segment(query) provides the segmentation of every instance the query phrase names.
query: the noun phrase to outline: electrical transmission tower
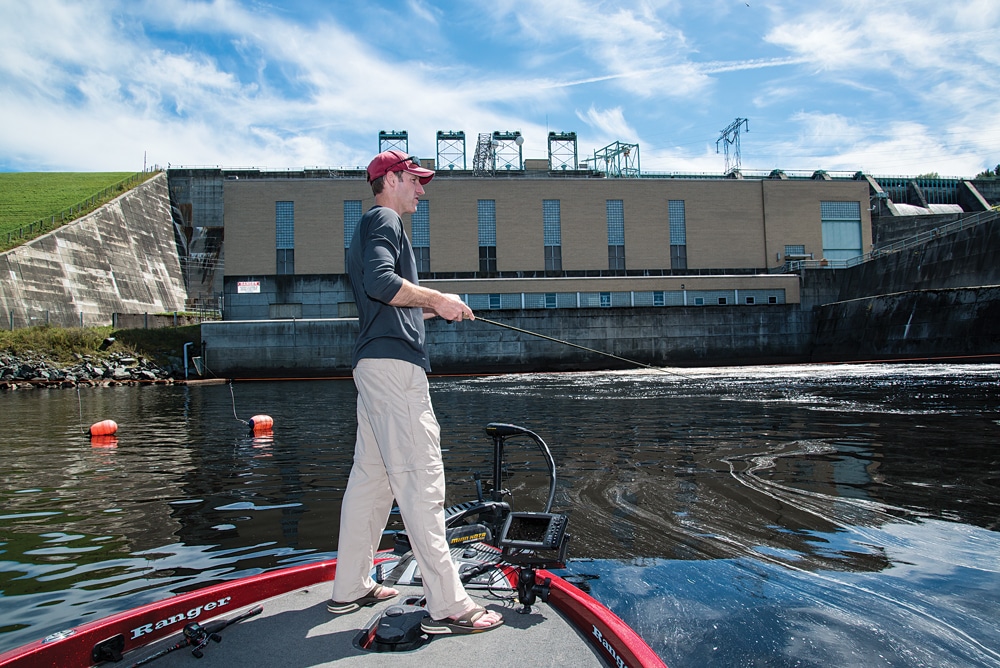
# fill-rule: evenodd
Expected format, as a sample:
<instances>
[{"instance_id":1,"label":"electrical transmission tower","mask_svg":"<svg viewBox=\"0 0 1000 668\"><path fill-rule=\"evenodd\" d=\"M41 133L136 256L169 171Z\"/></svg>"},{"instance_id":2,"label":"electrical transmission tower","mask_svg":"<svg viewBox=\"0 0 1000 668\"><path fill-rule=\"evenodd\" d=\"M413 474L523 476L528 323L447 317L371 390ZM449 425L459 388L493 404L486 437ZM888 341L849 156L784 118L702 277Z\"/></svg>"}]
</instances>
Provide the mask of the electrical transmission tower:
<instances>
[{"instance_id":1,"label":"electrical transmission tower","mask_svg":"<svg viewBox=\"0 0 1000 668\"><path fill-rule=\"evenodd\" d=\"M748 119L744 118L737 118L731 124L721 131L720 137L717 141L717 154L719 151L719 143L723 144L725 159L725 173L728 174L739 170L741 165L740 148L740 133L741 127L745 127L748 132ZM730 146L734 146L733 155L732 163L730 159Z\"/></svg>"},{"instance_id":2,"label":"electrical transmission tower","mask_svg":"<svg viewBox=\"0 0 1000 668\"><path fill-rule=\"evenodd\" d=\"M496 146L493 142L493 136L489 133L479 133L476 151L473 160L473 168L475 176L491 176L495 175L495 152Z\"/></svg>"}]
</instances>

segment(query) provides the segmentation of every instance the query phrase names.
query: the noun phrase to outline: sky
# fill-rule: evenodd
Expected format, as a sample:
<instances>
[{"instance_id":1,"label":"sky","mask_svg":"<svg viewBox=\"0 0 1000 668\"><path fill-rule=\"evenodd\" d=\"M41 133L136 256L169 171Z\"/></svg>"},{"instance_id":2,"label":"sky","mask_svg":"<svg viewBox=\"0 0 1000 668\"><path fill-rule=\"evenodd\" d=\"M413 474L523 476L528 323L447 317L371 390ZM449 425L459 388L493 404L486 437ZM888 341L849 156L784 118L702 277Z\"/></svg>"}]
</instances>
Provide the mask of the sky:
<instances>
[{"instance_id":1,"label":"sky","mask_svg":"<svg viewBox=\"0 0 1000 668\"><path fill-rule=\"evenodd\" d=\"M736 134L723 131L737 124L742 171L864 172L871 175L938 175L970 178L1000 162L1000 3L993 0L819 0L452 0L301 0L0 0L0 171L130 171L156 166L216 166L287 170L365 166L379 148L379 131L407 131L409 153L428 159L438 155L437 131L464 131L470 169L479 133L521 132L524 159L548 158L548 132L576 132L581 160L617 143L638 145L641 172L721 174L736 163Z\"/></svg>"}]
</instances>

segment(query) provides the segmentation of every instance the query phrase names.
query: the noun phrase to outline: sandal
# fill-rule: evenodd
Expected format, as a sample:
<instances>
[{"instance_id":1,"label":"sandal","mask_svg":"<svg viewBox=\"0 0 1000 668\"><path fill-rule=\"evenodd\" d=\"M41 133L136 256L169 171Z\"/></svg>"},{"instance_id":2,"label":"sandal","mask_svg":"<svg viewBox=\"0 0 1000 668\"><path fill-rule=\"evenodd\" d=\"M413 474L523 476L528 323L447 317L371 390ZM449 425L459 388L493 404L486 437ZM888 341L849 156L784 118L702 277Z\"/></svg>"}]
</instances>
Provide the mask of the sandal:
<instances>
[{"instance_id":1,"label":"sandal","mask_svg":"<svg viewBox=\"0 0 1000 668\"><path fill-rule=\"evenodd\" d=\"M330 600L327 607L329 612L336 614L346 614L382 601L391 599L398 595L398 591L387 587L384 587L380 584L376 584L368 593L359 598L349 602L341 602ZM390 595L386 592L392 592Z\"/></svg>"},{"instance_id":2,"label":"sandal","mask_svg":"<svg viewBox=\"0 0 1000 668\"><path fill-rule=\"evenodd\" d=\"M453 617L437 620L427 617L421 623L421 630L429 635L446 634L472 634L487 631L503 625L504 621L502 617L488 626L476 627L474 623L489 612L481 606L476 607L457 617Z\"/></svg>"}]
</instances>

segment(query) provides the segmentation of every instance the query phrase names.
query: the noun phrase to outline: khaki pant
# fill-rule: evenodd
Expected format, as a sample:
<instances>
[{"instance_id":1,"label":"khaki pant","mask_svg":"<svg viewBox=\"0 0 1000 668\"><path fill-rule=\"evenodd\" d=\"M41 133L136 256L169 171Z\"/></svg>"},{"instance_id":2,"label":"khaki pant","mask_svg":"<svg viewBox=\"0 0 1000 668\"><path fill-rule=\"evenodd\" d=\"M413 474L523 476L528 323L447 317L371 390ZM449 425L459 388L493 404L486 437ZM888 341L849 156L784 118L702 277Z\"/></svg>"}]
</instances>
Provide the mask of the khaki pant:
<instances>
[{"instance_id":1,"label":"khaki pant","mask_svg":"<svg viewBox=\"0 0 1000 668\"><path fill-rule=\"evenodd\" d=\"M465 591L449 552L444 523L445 481L440 446L440 429L432 408L426 374L422 368L407 362L390 359L361 359L354 370L354 380L358 391L357 412L358 426L353 465L342 504L337 570L333 588L333 600L343 602L352 601L366 594L375 584L370 575L374 557L395 498L409 537L414 557L420 569L428 612L437 619L459 615L475 606Z\"/></svg>"}]
</instances>

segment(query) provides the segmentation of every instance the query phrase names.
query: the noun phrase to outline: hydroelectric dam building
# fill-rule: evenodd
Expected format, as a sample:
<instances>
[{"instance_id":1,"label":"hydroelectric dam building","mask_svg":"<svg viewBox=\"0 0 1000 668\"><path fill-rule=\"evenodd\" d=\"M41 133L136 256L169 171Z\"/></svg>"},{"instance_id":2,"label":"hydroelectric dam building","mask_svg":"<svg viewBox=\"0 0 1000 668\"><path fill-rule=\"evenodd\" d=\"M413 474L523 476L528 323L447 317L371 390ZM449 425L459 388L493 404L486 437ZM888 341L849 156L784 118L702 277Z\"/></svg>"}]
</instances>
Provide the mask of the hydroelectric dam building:
<instances>
[{"instance_id":1,"label":"hydroelectric dam building","mask_svg":"<svg viewBox=\"0 0 1000 668\"><path fill-rule=\"evenodd\" d=\"M638 166L639 145L612 144L584 163L577 159L576 135L549 133L549 160L522 160L518 132L480 135L471 169L466 167L464 150L448 153L462 133L438 133L438 156L420 162L438 171L415 212L403 221L413 244L423 285L458 294L482 317L523 331L483 322L426 322L434 372L455 373L628 367L626 363L578 346L661 367L816 360L817 307L837 301L848 270L877 254L873 221L916 213L938 225L990 207L967 181L923 183L901 178L881 182L861 173L742 173L735 169L724 175L643 174ZM350 169L267 170L179 168L168 171L172 206L189 239L214 238L210 245L225 249L221 322L204 322L202 356L208 371L217 375L326 376L349 374L357 315L345 269L345 253L359 218L375 203L362 166ZM379 149L409 150L406 132L382 133ZM851 357L848 348L827 350L829 358ZM907 234L885 224L879 235Z\"/></svg>"}]
</instances>

